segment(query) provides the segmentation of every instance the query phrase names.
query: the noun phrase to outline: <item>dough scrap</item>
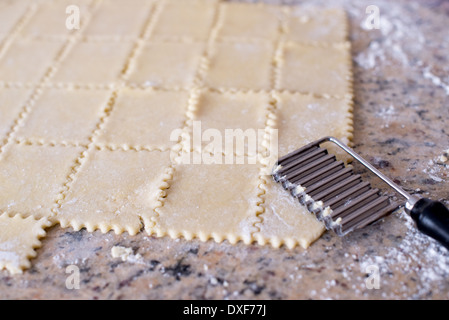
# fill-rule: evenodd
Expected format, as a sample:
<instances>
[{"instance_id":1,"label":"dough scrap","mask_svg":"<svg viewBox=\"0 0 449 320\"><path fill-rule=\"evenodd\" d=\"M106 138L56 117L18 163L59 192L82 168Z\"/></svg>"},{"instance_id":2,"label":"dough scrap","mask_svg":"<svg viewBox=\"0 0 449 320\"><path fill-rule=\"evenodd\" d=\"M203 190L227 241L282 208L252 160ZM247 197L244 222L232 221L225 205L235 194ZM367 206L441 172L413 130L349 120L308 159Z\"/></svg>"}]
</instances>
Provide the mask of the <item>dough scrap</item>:
<instances>
[{"instance_id":1,"label":"dough scrap","mask_svg":"<svg viewBox=\"0 0 449 320\"><path fill-rule=\"evenodd\" d=\"M66 15L55 15L72 1L23 0L0 2L0 249L0 267L16 273L30 266L28 259L34 255L34 248L50 223L80 229L136 233L144 229L150 234L221 241L252 243L307 247L323 233L323 225L270 179L271 160L267 160L269 140L279 134L279 157L323 135L333 135L349 143L352 136L352 75L346 18L343 10L228 2L217 0L84 0L76 2L82 11L80 29L70 31L65 24ZM256 152L224 148L214 157L207 141L200 141L200 149L188 143L197 120L201 122L202 130L214 129L222 137L226 129L260 130ZM200 164L185 163L200 158ZM179 135L174 140L169 137L176 131Z\"/></svg>"},{"instance_id":2,"label":"dough scrap","mask_svg":"<svg viewBox=\"0 0 449 320\"><path fill-rule=\"evenodd\" d=\"M8 270L11 274L22 273L22 270L31 267L29 259L36 256L35 249L41 246L39 239L45 236L45 228L49 227L52 224L45 218L37 220L31 216L24 218L19 214L17 214L12 217L5 213L0 216L0 270L4 268Z\"/></svg>"},{"instance_id":3,"label":"dough scrap","mask_svg":"<svg viewBox=\"0 0 449 320\"><path fill-rule=\"evenodd\" d=\"M139 253L135 254L132 248L125 247L121 246L113 246L111 250L111 256L114 258L119 258L124 262L141 262L143 258L142 257Z\"/></svg>"}]
</instances>

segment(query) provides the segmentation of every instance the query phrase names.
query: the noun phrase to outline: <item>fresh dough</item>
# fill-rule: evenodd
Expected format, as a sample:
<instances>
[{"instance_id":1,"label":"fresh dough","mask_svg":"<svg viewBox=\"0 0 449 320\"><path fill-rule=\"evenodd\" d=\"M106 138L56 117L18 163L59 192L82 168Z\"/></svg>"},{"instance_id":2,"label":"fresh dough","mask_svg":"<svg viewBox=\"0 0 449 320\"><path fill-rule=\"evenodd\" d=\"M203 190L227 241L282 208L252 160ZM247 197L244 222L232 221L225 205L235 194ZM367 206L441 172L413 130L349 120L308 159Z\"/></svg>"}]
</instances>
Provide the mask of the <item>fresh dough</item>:
<instances>
[{"instance_id":1,"label":"fresh dough","mask_svg":"<svg viewBox=\"0 0 449 320\"><path fill-rule=\"evenodd\" d=\"M30 266L28 261L49 223L79 229L136 233L144 229L150 234L208 240L252 243L308 247L325 229L311 214L271 180L268 141L278 135L278 151L281 156L323 136L332 135L349 142L352 134L352 95L350 55L345 14L342 10L228 2L217 0L145 0L59 1L56 7L52 1L23 0L0 2L0 267L16 273ZM257 148L240 150L226 148L231 142L220 140L222 148L217 149L210 139L224 136L227 129L258 132ZM79 29L69 30L56 13L77 2L81 12ZM194 145L196 124L201 124L200 141ZM204 131L214 133L201 141Z\"/></svg>"},{"instance_id":2,"label":"fresh dough","mask_svg":"<svg viewBox=\"0 0 449 320\"><path fill-rule=\"evenodd\" d=\"M12 273L22 273L22 270L31 266L29 259L36 256L34 249L41 246L39 239L45 236L44 228L48 227L51 223L46 219L44 218L37 220L31 216L24 218L17 213L14 217L10 217L4 212L0 217L0 269L6 268Z\"/></svg>"}]
</instances>

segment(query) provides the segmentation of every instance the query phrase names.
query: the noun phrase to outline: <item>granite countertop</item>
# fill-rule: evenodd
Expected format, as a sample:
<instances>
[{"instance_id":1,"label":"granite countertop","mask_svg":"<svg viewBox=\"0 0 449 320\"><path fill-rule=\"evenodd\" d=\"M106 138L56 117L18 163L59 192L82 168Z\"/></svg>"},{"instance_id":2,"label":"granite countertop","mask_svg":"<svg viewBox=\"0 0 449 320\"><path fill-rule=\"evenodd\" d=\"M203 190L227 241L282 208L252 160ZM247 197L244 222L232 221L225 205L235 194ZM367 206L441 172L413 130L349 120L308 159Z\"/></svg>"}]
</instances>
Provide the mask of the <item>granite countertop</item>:
<instances>
[{"instance_id":1,"label":"granite countertop","mask_svg":"<svg viewBox=\"0 0 449 320\"><path fill-rule=\"evenodd\" d=\"M49 229L32 267L22 275L12 276L5 271L0 272L0 298L63 299L141 299L352 299L449 299L449 252L430 239L416 231L410 219L402 212L397 212L366 228L341 238L328 231L308 249L276 249L266 246L193 241L178 239L148 237L144 232L135 236L96 233L91 233L56 227ZM332 6L342 6L349 15L354 71L354 148L410 193L418 193L449 204L449 162L443 162L445 150L449 149L449 36L447 30L449 3L442 1L395 1L377 0L373 3L353 0L345 1L332 1ZM369 30L364 23L367 17L366 6L376 4L380 13L380 29ZM65 282L71 274L66 272L69 265L78 266L80 273L80 289L68 289ZM131 248L131 254L125 261L111 256L111 249L115 246ZM391 193L389 189L356 165L365 179ZM330 5L324 0L311 3L318 5ZM378 273L378 289L372 287L375 282ZM302 3L302 1L283 1L283 3Z\"/></svg>"}]
</instances>

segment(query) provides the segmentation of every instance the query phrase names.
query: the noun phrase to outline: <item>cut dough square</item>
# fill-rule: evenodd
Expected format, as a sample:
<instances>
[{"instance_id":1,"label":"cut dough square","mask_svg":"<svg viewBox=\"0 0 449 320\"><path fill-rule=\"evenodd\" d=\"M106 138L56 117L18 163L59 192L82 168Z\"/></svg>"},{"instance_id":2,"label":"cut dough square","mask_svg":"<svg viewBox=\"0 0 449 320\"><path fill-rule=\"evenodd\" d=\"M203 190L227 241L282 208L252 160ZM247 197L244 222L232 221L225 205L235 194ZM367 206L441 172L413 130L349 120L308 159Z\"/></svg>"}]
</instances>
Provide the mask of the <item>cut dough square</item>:
<instances>
[{"instance_id":1,"label":"cut dough square","mask_svg":"<svg viewBox=\"0 0 449 320\"><path fill-rule=\"evenodd\" d=\"M278 137L279 145L279 155L282 156L299 148L310 142L326 136L334 136L348 142L347 138L350 134L352 119L351 115L352 109L352 105L348 99L324 98L317 98L310 95L284 93L276 95L278 100L277 120Z\"/></svg>"},{"instance_id":2,"label":"cut dough square","mask_svg":"<svg viewBox=\"0 0 449 320\"><path fill-rule=\"evenodd\" d=\"M228 150L232 150L238 155L248 153L252 155L261 150L259 146L262 140L265 123L267 119L267 106L269 103L268 94L262 93L221 93L206 91L200 96L197 113L196 120L200 121L202 133L207 134L206 130L210 129L217 130L221 136L220 146L222 146L222 151ZM245 150L237 149L237 139L245 138ZM211 146L215 144L214 138L208 142L206 138L202 146L202 150L208 150L207 145ZM232 137L233 132L237 134L235 141ZM245 135L241 135L237 130L241 130ZM248 142L255 142L249 147ZM227 147L225 148L225 142L229 142ZM226 134L227 130L232 134Z\"/></svg>"},{"instance_id":3,"label":"cut dough square","mask_svg":"<svg viewBox=\"0 0 449 320\"><path fill-rule=\"evenodd\" d=\"M269 40L273 40L277 37L279 24L281 17L281 10L279 6L274 6L258 4L238 3L222 3L223 15L223 25L219 33L219 37L226 37L246 39L261 38Z\"/></svg>"},{"instance_id":4,"label":"cut dough square","mask_svg":"<svg viewBox=\"0 0 449 320\"><path fill-rule=\"evenodd\" d=\"M80 26L84 21L84 16L88 13L90 0L77 1L69 0L58 0L58 1L42 3L38 8L37 11L25 26L21 33L24 36L36 37L37 36L67 36L72 32L77 32L77 29L73 29L67 28L66 22L73 20L70 16L74 12L66 10L72 8L68 7L75 5L79 12Z\"/></svg>"},{"instance_id":5,"label":"cut dough square","mask_svg":"<svg viewBox=\"0 0 449 320\"><path fill-rule=\"evenodd\" d=\"M152 36L156 38L161 37L189 37L189 38L205 40L207 37L213 21L217 1L213 0L185 0L181 1L177 0L166 1L166 2L159 16L154 30Z\"/></svg>"},{"instance_id":6,"label":"cut dough square","mask_svg":"<svg viewBox=\"0 0 449 320\"><path fill-rule=\"evenodd\" d=\"M218 241L226 239L233 243L241 239L246 243L251 243L251 233L256 230L253 225L258 220L256 216L258 195L258 178L259 166L247 164L242 165L234 164L204 164L200 165L190 164L183 164L176 167L172 180L162 207L156 209L158 213L154 220L155 224L154 229L148 230L151 234L154 230L159 236L167 234L173 237L183 236L188 239L196 236L204 241L211 237Z\"/></svg>"},{"instance_id":7,"label":"cut dough square","mask_svg":"<svg viewBox=\"0 0 449 320\"><path fill-rule=\"evenodd\" d=\"M0 34L7 34L11 32L15 26L26 12L29 8L30 2L26 1L11 0L9 1L0 1Z\"/></svg>"},{"instance_id":8,"label":"cut dough square","mask_svg":"<svg viewBox=\"0 0 449 320\"><path fill-rule=\"evenodd\" d=\"M50 66L58 51L62 46L63 42L51 41L36 41L18 40L13 43L2 58L0 58L0 73L2 81L21 82L39 82Z\"/></svg>"},{"instance_id":9,"label":"cut dough square","mask_svg":"<svg viewBox=\"0 0 449 320\"><path fill-rule=\"evenodd\" d=\"M74 47L64 61L52 80L59 82L88 83L111 83L117 80L122 70L127 62L127 57L130 55L133 44L124 42L81 42Z\"/></svg>"},{"instance_id":10,"label":"cut dough square","mask_svg":"<svg viewBox=\"0 0 449 320\"><path fill-rule=\"evenodd\" d=\"M266 189L263 206L264 210L261 223L256 225L261 230L253 235L261 245L270 242L273 246L278 247L285 243L289 248L293 248L297 244L301 245L303 248L307 248L310 244L321 236L325 229L323 224L316 219L315 215L311 213L293 197L278 184L268 177L264 186Z\"/></svg>"},{"instance_id":11,"label":"cut dough square","mask_svg":"<svg viewBox=\"0 0 449 320\"><path fill-rule=\"evenodd\" d=\"M270 89L271 85L271 62L273 55L273 48L271 44L265 43L236 43L216 43L214 47L212 56L210 59L209 69L205 79L205 84L209 86L218 88L222 87L227 88L252 89L256 90L265 89Z\"/></svg>"},{"instance_id":12,"label":"cut dough square","mask_svg":"<svg viewBox=\"0 0 449 320\"><path fill-rule=\"evenodd\" d=\"M165 173L164 168L168 167L170 163L169 151L135 152L113 151L92 149L87 156L76 179L63 200L58 211L57 217L63 227L72 226L76 231L85 226L90 232L96 229L106 232L112 229L117 233L127 231L131 234L135 234L141 229L141 218L148 219L157 205L160 194L160 188Z\"/></svg>"},{"instance_id":13,"label":"cut dough square","mask_svg":"<svg viewBox=\"0 0 449 320\"><path fill-rule=\"evenodd\" d=\"M188 98L188 92L182 91L168 91L123 89L119 93L114 105L113 110L104 128L100 133L99 143L122 146L123 145L168 148L176 142L170 141L170 136L173 130L183 127L186 120L186 114Z\"/></svg>"},{"instance_id":14,"label":"cut dough square","mask_svg":"<svg viewBox=\"0 0 449 320\"><path fill-rule=\"evenodd\" d=\"M39 239L45 236L45 232L44 228L48 227L50 224L48 220L44 218L39 220L34 219L32 216L25 218L18 214L12 217L10 217L5 213L0 216L0 269L6 269L13 274L22 273L22 270L30 267L31 265L29 259L36 256L35 248L37 248L41 246Z\"/></svg>"},{"instance_id":15,"label":"cut dough square","mask_svg":"<svg viewBox=\"0 0 449 320\"><path fill-rule=\"evenodd\" d=\"M107 0L102 3L100 7L93 16L86 30L85 35L88 36L107 36L112 37L129 36L133 36L137 38L140 34L144 25L145 20L150 12L150 8L153 3L151 1L141 0Z\"/></svg>"},{"instance_id":16,"label":"cut dough square","mask_svg":"<svg viewBox=\"0 0 449 320\"><path fill-rule=\"evenodd\" d=\"M313 8L307 9L300 7L294 7L291 12L288 22L288 32L285 37L289 40L301 42L343 42L347 40L346 19L345 12L340 9Z\"/></svg>"},{"instance_id":17,"label":"cut dough square","mask_svg":"<svg viewBox=\"0 0 449 320\"><path fill-rule=\"evenodd\" d=\"M164 43L153 42L146 45L143 49L143 51L139 57L129 78L129 82L143 85L147 87L181 87L190 86L192 83L199 65L201 55L204 50L204 44L196 43Z\"/></svg>"},{"instance_id":18,"label":"cut dough square","mask_svg":"<svg viewBox=\"0 0 449 320\"><path fill-rule=\"evenodd\" d=\"M36 102L17 134L20 139L25 139L49 141L87 144L89 142L88 138L96 128L96 125L100 118L110 95L110 92L106 90L84 90L62 89L55 89L47 88Z\"/></svg>"},{"instance_id":19,"label":"cut dough square","mask_svg":"<svg viewBox=\"0 0 449 320\"><path fill-rule=\"evenodd\" d=\"M2 141L6 136L6 134L10 131L14 124L14 120L18 118L20 113L24 107L31 93L31 89L19 88L0 88L0 145L3 145Z\"/></svg>"},{"instance_id":20,"label":"cut dough square","mask_svg":"<svg viewBox=\"0 0 449 320\"><path fill-rule=\"evenodd\" d=\"M0 212L32 214L35 218L39 218L47 216L51 214L51 210L55 204L57 194L60 192L65 182L76 157L81 150L81 148L32 146L25 146L13 144L8 146L2 154L0 165Z\"/></svg>"},{"instance_id":21,"label":"cut dough square","mask_svg":"<svg viewBox=\"0 0 449 320\"><path fill-rule=\"evenodd\" d=\"M290 42L285 44L284 49L284 61L281 66L280 77L280 89L284 89L296 91L307 92L324 95L337 95L342 96L349 92L350 76L350 57L347 43L329 46L307 46Z\"/></svg>"}]
</instances>

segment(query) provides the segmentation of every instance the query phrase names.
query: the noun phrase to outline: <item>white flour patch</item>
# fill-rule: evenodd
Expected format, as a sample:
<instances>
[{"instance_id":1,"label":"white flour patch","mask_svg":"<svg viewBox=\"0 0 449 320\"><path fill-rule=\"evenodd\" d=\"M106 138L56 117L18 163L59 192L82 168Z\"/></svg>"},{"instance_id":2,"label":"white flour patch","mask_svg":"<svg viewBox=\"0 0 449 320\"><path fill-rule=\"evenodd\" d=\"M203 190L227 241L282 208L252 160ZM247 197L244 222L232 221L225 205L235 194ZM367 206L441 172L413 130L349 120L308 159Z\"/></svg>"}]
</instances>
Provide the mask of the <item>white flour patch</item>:
<instances>
[{"instance_id":1,"label":"white flour patch","mask_svg":"<svg viewBox=\"0 0 449 320\"><path fill-rule=\"evenodd\" d=\"M396 116L397 114L397 112L394 106L392 105L387 106L389 107L382 107L377 113L376 111L376 116L385 119L392 118Z\"/></svg>"},{"instance_id":2,"label":"white flour patch","mask_svg":"<svg viewBox=\"0 0 449 320\"><path fill-rule=\"evenodd\" d=\"M443 182L447 180L449 174L449 170L448 153L445 152L441 155L436 157L432 160L428 160L426 167L421 171L424 173L428 175L428 177L438 183Z\"/></svg>"},{"instance_id":3,"label":"white flour patch","mask_svg":"<svg viewBox=\"0 0 449 320\"><path fill-rule=\"evenodd\" d=\"M417 292L410 296L410 290L407 286L399 287L399 289L404 298L416 299L421 297L435 288L446 285L446 278L449 271L449 252L437 242L429 237L418 231L413 220L403 211L398 215L404 222L407 227L406 233L403 239L398 246L388 248L387 253L383 256L374 256L366 255L361 258L361 267L363 271L369 265L373 265L378 266L382 289L382 281L388 282L387 274L392 273L399 272L417 280Z\"/></svg>"},{"instance_id":4,"label":"white flour patch","mask_svg":"<svg viewBox=\"0 0 449 320\"><path fill-rule=\"evenodd\" d=\"M437 86L442 88L445 91L446 95L449 95L449 78L445 83L442 79L431 72L429 67L427 67L423 69L423 74L424 78L431 80L432 83Z\"/></svg>"},{"instance_id":5,"label":"white flour patch","mask_svg":"<svg viewBox=\"0 0 449 320\"><path fill-rule=\"evenodd\" d=\"M364 69L377 69L377 67L384 67L387 65L393 65L397 66L410 67L410 62L408 50L419 50L425 43L425 37L417 25L416 27L413 21L409 21L410 17L402 13L401 6L389 2L388 7L380 7L380 29L381 37L372 40L367 49L355 56L354 60L358 65ZM406 37L410 37L412 34L415 40L414 48L405 48L401 45ZM366 30L365 20L362 20L360 26L361 28ZM365 32L374 32L372 29Z\"/></svg>"}]
</instances>

